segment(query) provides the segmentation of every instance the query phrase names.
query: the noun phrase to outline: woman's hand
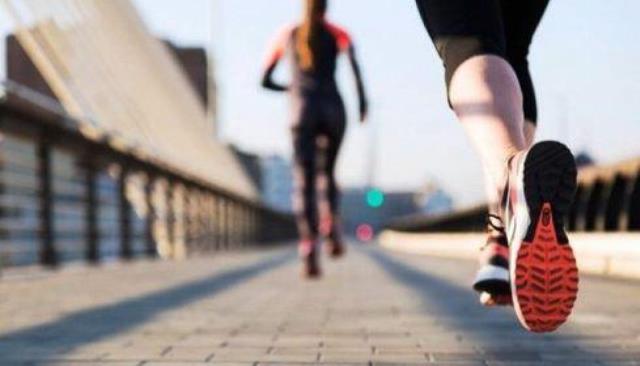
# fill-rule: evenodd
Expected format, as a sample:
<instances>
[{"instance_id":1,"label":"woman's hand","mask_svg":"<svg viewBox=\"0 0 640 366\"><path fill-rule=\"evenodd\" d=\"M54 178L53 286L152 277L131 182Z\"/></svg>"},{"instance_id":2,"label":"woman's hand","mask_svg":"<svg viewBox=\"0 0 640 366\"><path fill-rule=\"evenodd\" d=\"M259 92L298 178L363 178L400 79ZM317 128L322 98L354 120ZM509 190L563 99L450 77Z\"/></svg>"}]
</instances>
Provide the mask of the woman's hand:
<instances>
[{"instance_id":1,"label":"woman's hand","mask_svg":"<svg viewBox=\"0 0 640 366\"><path fill-rule=\"evenodd\" d=\"M368 117L368 102L367 104L366 100L363 100L361 101L360 102L359 114L360 118L360 123L363 124L367 121Z\"/></svg>"}]
</instances>

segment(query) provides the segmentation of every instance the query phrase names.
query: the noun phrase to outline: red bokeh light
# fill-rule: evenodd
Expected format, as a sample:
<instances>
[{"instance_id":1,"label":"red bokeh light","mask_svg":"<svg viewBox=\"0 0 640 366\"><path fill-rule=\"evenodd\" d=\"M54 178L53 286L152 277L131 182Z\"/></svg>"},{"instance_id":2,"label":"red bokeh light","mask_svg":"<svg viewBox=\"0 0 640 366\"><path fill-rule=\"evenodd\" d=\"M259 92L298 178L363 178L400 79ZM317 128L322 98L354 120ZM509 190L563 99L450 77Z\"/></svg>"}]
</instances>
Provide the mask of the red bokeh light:
<instances>
[{"instance_id":1,"label":"red bokeh light","mask_svg":"<svg viewBox=\"0 0 640 366\"><path fill-rule=\"evenodd\" d=\"M364 242L368 242L372 240L374 236L374 231L372 226L368 224L362 224L357 227L356 232L356 236L360 241Z\"/></svg>"}]
</instances>

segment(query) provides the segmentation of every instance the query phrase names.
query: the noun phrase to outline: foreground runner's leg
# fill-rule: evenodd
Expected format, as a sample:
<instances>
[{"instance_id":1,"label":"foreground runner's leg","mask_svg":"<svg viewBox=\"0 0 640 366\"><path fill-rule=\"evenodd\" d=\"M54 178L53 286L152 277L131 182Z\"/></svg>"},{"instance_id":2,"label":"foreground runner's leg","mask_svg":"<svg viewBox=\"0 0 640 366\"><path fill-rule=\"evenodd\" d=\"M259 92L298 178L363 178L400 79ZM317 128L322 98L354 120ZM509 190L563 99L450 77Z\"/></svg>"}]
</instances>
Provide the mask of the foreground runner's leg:
<instances>
[{"instance_id":1,"label":"foreground runner's leg","mask_svg":"<svg viewBox=\"0 0 640 366\"><path fill-rule=\"evenodd\" d=\"M558 142L546 141L534 145L530 150L518 153L509 164L509 178L506 197L505 216L510 247L510 268L512 299L518 319L525 328L535 332L546 332L555 330L566 321L571 313L578 291L578 269L564 226L564 219L570 207L577 185L575 160L568 148Z\"/></svg>"},{"instance_id":2,"label":"foreground runner's leg","mask_svg":"<svg viewBox=\"0 0 640 366\"><path fill-rule=\"evenodd\" d=\"M461 64L452 78L450 89L450 98L452 106L480 157L484 165L488 192L494 192L488 196L491 222L487 244L482 250L481 265L474 284L474 289L480 293L480 301L484 306L507 305L511 303L511 292L509 286L509 252L504 231L499 229L504 227L500 219L497 201L507 173L505 167L510 156L524 149L526 145L522 133L523 129L522 100L516 78L506 61L495 56L476 56ZM475 112L467 112L472 105Z\"/></svg>"},{"instance_id":3,"label":"foreground runner's leg","mask_svg":"<svg viewBox=\"0 0 640 366\"><path fill-rule=\"evenodd\" d=\"M517 225L510 221L510 216L503 217L509 235L510 255L509 261L512 299L520 322L531 331L552 331L568 318L577 290L577 269L563 230L561 219L572 199L572 183L575 187L575 171L570 151L556 143L538 144L525 153L532 142L535 130L531 124L525 124L525 118L535 123L535 101L526 58L531 39L546 7L547 0L524 0L516 6L505 0L417 0L419 10L426 27L444 63L449 102L480 157L485 171L491 214L498 214L495 203L502 194L509 170L505 168L514 154L525 166L511 183L522 181L520 190L510 190L511 194L522 192L515 216ZM500 246L499 239L490 237L489 244L485 249L485 260L474 285L481 293L481 301L486 304L495 304L500 282L504 284L505 272L493 263L504 264L505 246ZM515 228L527 231L527 237L514 234ZM558 273L568 277L565 282L558 282Z\"/></svg>"},{"instance_id":4,"label":"foreground runner's leg","mask_svg":"<svg viewBox=\"0 0 640 366\"><path fill-rule=\"evenodd\" d=\"M502 58L491 55L481 55L472 57L464 62L458 67L451 80L449 95L452 107L472 144L482 160L486 173L489 177L490 189L499 193L506 178L505 166L510 157L526 148L523 132L524 120L522 109L522 95L515 74L508 63Z\"/></svg>"},{"instance_id":5,"label":"foreground runner's leg","mask_svg":"<svg viewBox=\"0 0 640 366\"><path fill-rule=\"evenodd\" d=\"M549 0L521 0L517 1L507 0L500 0L500 5L506 42L506 51L505 56L517 75L523 96L523 107L525 120L524 129L524 135L527 148L531 147L534 140L537 120L537 103L534 85L529 69L528 54L534 36L548 6Z\"/></svg>"},{"instance_id":6,"label":"foreground runner's leg","mask_svg":"<svg viewBox=\"0 0 640 366\"><path fill-rule=\"evenodd\" d=\"M499 0L417 0L417 5L426 28L445 66L445 80L448 92L448 101L480 156L483 169L489 212L494 218L499 215L499 199L506 175L505 166L509 157L526 148L524 134L523 99L517 76L506 58L506 44ZM485 266L495 262L507 262L507 259L499 260L501 240L490 231L483 253L482 266L473 287L481 293L481 303L490 304L497 302L487 296L493 292L494 286L477 286L481 284L503 283L508 280L502 270ZM504 297L506 291L496 291L495 295Z\"/></svg>"}]
</instances>

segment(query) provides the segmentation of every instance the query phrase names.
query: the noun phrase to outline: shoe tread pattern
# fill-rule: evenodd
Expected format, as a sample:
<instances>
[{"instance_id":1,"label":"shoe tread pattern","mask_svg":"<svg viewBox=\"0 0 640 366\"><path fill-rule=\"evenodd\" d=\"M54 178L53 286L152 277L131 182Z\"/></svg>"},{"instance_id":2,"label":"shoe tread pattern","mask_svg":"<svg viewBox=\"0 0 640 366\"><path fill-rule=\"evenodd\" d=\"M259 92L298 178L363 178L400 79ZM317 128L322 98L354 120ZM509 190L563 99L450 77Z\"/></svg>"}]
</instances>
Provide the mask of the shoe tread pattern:
<instances>
[{"instance_id":1,"label":"shoe tread pattern","mask_svg":"<svg viewBox=\"0 0 640 366\"><path fill-rule=\"evenodd\" d=\"M572 154L564 145L553 142L539 144L533 147L525 163L525 194L530 212L533 221L516 257L515 280L515 299L518 303L521 315L520 321L532 332L549 332L556 329L568 319L577 297L579 277L575 258L564 229L563 219L572 202L576 186L576 169Z\"/></svg>"},{"instance_id":2,"label":"shoe tread pattern","mask_svg":"<svg viewBox=\"0 0 640 366\"><path fill-rule=\"evenodd\" d=\"M568 148L560 143L552 141L546 141L534 145L527 155L524 167L524 185L525 195L531 219L539 217L544 201L552 205L554 225L557 238L561 244L568 244L568 239L564 227L564 219L567 215L574 198L577 187L577 170L574 157ZM531 224L524 241L532 242L535 233L536 225Z\"/></svg>"}]
</instances>

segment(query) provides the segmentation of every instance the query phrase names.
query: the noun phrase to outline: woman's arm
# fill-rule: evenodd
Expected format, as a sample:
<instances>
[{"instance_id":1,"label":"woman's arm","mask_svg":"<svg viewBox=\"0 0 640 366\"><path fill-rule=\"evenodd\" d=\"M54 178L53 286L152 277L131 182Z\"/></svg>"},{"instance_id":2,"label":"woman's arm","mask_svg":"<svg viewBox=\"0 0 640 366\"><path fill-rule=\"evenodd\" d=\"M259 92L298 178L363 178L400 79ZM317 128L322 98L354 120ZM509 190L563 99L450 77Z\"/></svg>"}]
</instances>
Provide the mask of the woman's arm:
<instances>
[{"instance_id":1,"label":"woman's arm","mask_svg":"<svg viewBox=\"0 0 640 366\"><path fill-rule=\"evenodd\" d=\"M291 36L291 29L287 28L286 30L282 31L273 43L267 57L267 61L265 64L261 85L265 88L273 91L282 92L288 91L289 87L278 83L273 79L273 75L280 61L285 53L287 46Z\"/></svg>"},{"instance_id":2,"label":"woman's arm","mask_svg":"<svg viewBox=\"0 0 640 366\"><path fill-rule=\"evenodd\" d=\"M360 68L356 55L355 49L352 43L348 50L348 56L355 79L358 97L359 105L360 121L365 123L368 113L368 102Z\"/></svg>"},{"instance_id":3,"label":"woman's arm","mask_svg":"<svg viewBox=\"0 0 640 366\"><path fill-rule=\"evenodd\" d=\"M278 83L273 80L273 75L277 66L278 60L272 64L267 66L264 71L262 80L261 85L265 88L273 91L280 92L285 92L289 90L288 86L283 85Z\"/></svg>"},{"instance_id":4,"label":"woman's arm","mask_svg":"<svg viewBox=\"0 0 640 366\"><path fill-rule=\"evenodd\" d=\"M361 71L356 54L354 45L350 36L347 31L331 23L326 23L331 33L335 36L339 50L347 54L354 75L358 97L359 107L360 121L364 123L367 118L368 112L368 102L366 94Z\"/></svg>"}]
</instances>

